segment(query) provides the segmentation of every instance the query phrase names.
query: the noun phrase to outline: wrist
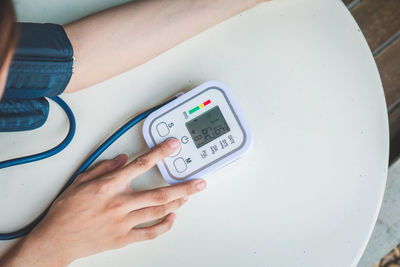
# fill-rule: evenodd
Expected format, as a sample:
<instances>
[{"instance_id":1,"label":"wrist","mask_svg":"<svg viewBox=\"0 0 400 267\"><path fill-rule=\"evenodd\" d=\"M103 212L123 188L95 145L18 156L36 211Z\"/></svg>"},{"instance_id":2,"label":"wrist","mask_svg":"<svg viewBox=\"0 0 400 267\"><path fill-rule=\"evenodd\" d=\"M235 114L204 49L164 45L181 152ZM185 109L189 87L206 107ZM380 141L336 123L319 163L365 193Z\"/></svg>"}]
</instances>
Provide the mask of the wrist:
<instances>
[{"instance_id":1,"label":"wrist","mask_svg":"<svg viewBox=\"0 0 400 267\"><path fill-rule=\"evenodd\" d=\"M25 251L29 254L36 254L36 258L37 262L40 262L40 266L66 266L72 262L73 260L68 253L68 251L59 239L54 235L41 235L41 233L34 230L31 234L27 236L25 242L24 241Z\"/></svg>"}]
</instances>

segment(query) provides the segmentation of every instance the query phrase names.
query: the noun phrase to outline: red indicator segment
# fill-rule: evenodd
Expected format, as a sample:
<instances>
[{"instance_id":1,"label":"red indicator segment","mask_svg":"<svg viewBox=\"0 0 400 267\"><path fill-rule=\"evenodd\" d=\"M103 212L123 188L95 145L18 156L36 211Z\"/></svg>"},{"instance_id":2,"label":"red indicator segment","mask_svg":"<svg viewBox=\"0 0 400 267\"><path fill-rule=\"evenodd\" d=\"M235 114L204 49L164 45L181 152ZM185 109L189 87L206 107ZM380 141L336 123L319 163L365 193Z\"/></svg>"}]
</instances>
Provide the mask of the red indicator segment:
<instances>
[{"instance_id":1,"label":"red indicator segment","mask_svg":"<svg viewBox=\"0 0 400 267\"><path fill-rule=\"evenodd\" d=\"M212 102L209 100L208 100L202 104L205 106L206 106Z\"/></svg>"}]
</instances>

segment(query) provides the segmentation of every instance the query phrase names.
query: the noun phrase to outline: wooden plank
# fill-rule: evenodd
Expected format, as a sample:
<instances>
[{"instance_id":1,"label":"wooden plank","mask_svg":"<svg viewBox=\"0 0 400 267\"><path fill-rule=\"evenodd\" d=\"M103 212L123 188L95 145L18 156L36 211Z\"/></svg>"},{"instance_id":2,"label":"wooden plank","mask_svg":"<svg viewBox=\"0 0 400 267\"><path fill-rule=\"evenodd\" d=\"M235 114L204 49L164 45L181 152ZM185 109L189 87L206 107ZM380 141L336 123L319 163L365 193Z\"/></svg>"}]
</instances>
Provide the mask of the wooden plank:
<instances>
[{"instance_id":1,"label":"wooden plank","mask_svg":"<svg viewBox=\"0 0 400 267\"><path fill-rule=\"evenodd\" d=\"M352 0L343 0L344 4L347 6L354 1Z\"/></svg>"},{"instance_id":2,"label":"wooden plank","mask_svg":"<svg viewBox=\"0 0 400 267\"><path fill-rule=\"evenodd\" d=\"M350 10L364 34L369 44L372 51L374 51L382 44L400 30L400 0L363 0Z\"/></svg>"},{"instance_id":3,"label":"wooden plank","mask_svg":"<svg viewBox=\"0 0 400 267\"><path fill-rule=\"evenodd\" d=\"M394 106L394 104L400 102L400 38L398 38L381 52L375 59L380 73L385 93L388 108L391 110ZM400 155L400 107L398 107L389 115L390 133L390 138L391 142L390 147L390 163L393 163Z\"/></svg>"},{"instance_id":4,"label":"wooden plank","mask_svg":"<svg viewBox=\"0 0 400 267\"><path fill-rule=\"evenodd\" d=\"M381 52L375 59L380 73L385 93L388 108L390 110L394 108L394 104L400 102L400 38L398 38ZM400 106L394 109L389 116L390 132L390 138L391 142L390 147L390 162L393 163L395 159L399 158L400 154Z\"/></svg>"},{"instance_id":5,"label":"wooden plank","mask_svg":"<svg viewBox=\"0 0 400 267\"><path fill-rule=\"evenodd\" d=\"M400 38L398 38L380 53L376 57L376 62L380 73L384 88L386 97L387 105L389 109L394 103L400 99Z\"/></svg>"},{"instance_id":6,"label":"wooden plank","mask_svg":"<svg viewBox=\"0 0 400 267\"><path fill-rule=\"evenodd\" d=\"M390 133L390 143L391 141L390 148L390 163L392 163L397 159L399 158L400 154L400 107L398 107L389 115Z\"/></svg>"}]
</instances>

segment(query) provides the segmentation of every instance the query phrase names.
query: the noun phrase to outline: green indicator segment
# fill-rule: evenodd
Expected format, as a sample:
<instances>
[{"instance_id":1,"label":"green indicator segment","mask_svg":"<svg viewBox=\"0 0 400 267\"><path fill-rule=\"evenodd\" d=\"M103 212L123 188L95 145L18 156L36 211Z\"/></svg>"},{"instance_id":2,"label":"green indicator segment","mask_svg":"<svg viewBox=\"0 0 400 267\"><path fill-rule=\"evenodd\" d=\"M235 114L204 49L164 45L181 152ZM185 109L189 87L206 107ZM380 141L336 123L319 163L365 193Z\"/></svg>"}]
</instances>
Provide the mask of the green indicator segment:
<instances>
[{"instance_id":1,"label":"green indicator segment","mask_svg":"<svg viewBox=\"0 0 400 267\"><path fill-rule=\"evenodd\" d=\"M189 111L189 114L191 114L195 112L201 108L198 106L194 108Z\"/></svg>"}]
</instances>

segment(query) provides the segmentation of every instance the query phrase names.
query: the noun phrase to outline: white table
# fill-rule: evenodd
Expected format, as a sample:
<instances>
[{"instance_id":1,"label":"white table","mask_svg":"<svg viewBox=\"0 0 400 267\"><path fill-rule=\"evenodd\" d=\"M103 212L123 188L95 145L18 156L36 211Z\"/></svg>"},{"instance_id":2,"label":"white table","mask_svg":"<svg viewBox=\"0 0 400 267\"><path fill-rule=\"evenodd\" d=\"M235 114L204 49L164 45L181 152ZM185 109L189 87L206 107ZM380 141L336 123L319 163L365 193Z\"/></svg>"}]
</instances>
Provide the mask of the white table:
<instances>
[{"instance_id":1,"label":"white table","mask_svg":"<svg viewBox=\"0 0 400 267\"><path fill-rule=\"evenodd\" d=\"M201 34L146 64L120 76L85 91L63 97L71 106L77 117L78 129L75 139L65 151L53 158L38 163L0 171L0 190L1 230L12 230L28 222L43 209L87 153L93 149L112 131L134 114L168 98L181 90L188 90L207 80L218 79L230 85L244 112L255 135L255 146L250 156L208 177L208 190L191 199L178 213L178 219L172 231L154 241L141 243L76 261L72 266L340 266L355 266L361 256L370 236L380 208L386 181L388 157L388 122L383 91L376 66L363 36L347 9L339 0L275 0L235 17ZM66 117L53 104L49 121L43 128L30 133L0 134L1 159L34 152L55 145L66 134ZM63 23L107 6L111 0L72 1L18 0L17 5L20 20ZM128 152L132 157L147 150L142 136L141 125L128 133L107 151L101 158L109 158L121 152ZM140 189L164 185L158 170L154 169L133 184ZM1 243L3 250L10 244Z\"/></svg>"}]
</instances>

